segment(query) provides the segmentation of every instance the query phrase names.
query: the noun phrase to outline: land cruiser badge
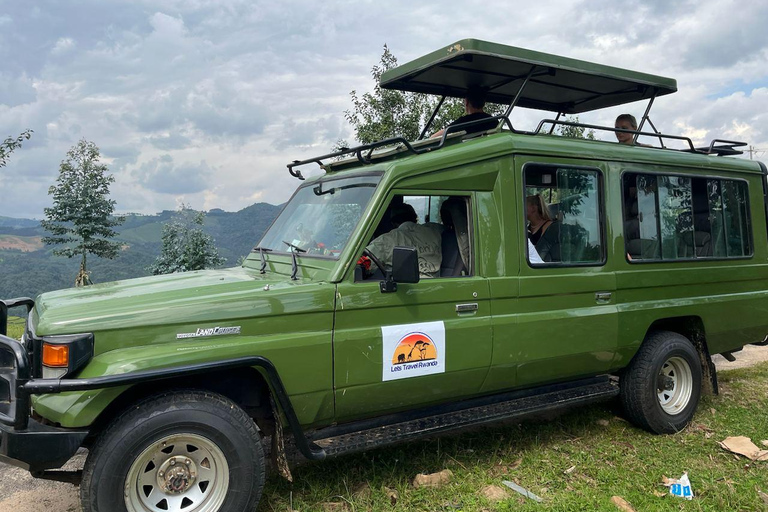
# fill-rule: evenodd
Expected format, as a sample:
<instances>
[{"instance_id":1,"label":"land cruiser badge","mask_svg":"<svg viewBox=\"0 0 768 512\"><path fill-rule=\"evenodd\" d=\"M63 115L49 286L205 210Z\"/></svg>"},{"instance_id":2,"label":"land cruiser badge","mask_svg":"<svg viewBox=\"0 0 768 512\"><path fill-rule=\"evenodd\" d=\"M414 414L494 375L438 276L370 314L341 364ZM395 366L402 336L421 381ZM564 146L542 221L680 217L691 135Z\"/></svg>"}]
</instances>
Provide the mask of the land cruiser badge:
<instances>
[{"instance_id":1,"label":"land cruiser badge","mask_svg":"<svg viewBox=\"0 0 768 512\"><path fill-rule=\"evenodd\" d=\"M444 322L434 322L388 326L382 326L383 367L382 380L387 381L445 372L444 357L445 335Z\"/></svg>"},{"instance_id":2,"label":"land cruiser badge","mask_svg":"<svg viewBox=\"0 0 768 512\"><path fill-rule=\"evenodd\" d=\"M230 327L222 327L204 328L206 329L198 328L194 333L179 333L176 335L176 339L180 339L226 335L240 334L241 330L241 326L234 326Z\"/></svg>"}]
</instances>

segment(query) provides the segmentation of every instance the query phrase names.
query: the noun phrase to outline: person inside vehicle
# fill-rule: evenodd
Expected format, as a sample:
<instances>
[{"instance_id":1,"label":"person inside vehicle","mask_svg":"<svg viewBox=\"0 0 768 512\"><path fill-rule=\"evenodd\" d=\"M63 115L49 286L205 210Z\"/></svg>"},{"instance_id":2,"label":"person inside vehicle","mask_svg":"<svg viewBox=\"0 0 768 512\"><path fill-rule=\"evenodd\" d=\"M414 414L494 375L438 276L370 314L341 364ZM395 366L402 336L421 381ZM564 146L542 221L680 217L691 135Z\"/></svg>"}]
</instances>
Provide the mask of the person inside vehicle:
<instances>
[{"instance_id":1,"label":"person inside vehicle","mask_svg":"<svg viewBox=\"0 0 768 512\"><path fill-rule=\"evenodd\" d=\"M430 278L439 277L442 258L442 226L434 223L426 224L419 224L416 212L411 204L403 203L401 204L394 204L390 210L390 221L394 229L376 238L367 246L367 250L374 254L385 266L385 271L391 271L393 249L397 246L408 247L413 247L417 250L419 262L419 273L421 278Z\"/></svg>"},{"instance_id":2,"label":"person inside vehicle","mask_svg":"<svg viewBox=\"0 0 768 512\"><path fill-rule=\"evenodd\" d=\"M630 114L620 114L615 121L615 129L634 130L638 129L636 118ZM635 141L635 134L624 132L615 132L616 138L620 144L629 145L633 145L645 147L651 147L651 145L639 143Z\"/></svg>"},{"instance_id":3,"label":"person inside vehicle","mask_svg":"<svg viewBox=\"0 0 768 512\"><path fill-rule=\"evenodd\" d=\"M464 100L465 114L451 123L449 127L464 123L486 119L486 122L480 122L466 127L464 130L467 134L480 132L494 129L498 125L498 121L493 119L491 115L485 112L484 108L486 100L486 91L482 88L478 86L470 86ZM442 129L430 136L433 138L442 136L446 129Z\"/></svg>"},{"instance_id":4,"label":"person inside vehicle","mask_svg":"<svg viewBox=\"0 0 768 512\"><path fill-rule=\"evenodd\" d=\"M548 206L540 194L527 196L526 201L526 216L529 223L528 229L530 242L532 243L541 259L545 262L560 261L559 238L559 227L557 221L552 218Z\"/></svg>"}]
</instances>

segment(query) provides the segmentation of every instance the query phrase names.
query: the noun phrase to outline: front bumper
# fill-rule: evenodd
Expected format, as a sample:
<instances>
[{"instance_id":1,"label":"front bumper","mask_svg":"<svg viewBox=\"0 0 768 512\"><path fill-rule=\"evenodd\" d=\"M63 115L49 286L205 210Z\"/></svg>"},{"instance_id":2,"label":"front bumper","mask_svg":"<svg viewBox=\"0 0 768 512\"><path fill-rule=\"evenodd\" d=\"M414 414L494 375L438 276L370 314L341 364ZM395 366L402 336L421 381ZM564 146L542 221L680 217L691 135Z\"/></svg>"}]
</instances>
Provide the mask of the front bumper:
<instances>
[{"instance_id":1,"label":"front bumper","mask_svg":"<svg viewBox=\"0 0 768 512\"><path fill-rule=\"evenodd\" d=\"M28 419L27 429L19 430L7 425L0 425L0 462L16 466L34 472L62 467L77 451L88 434L88 430L81 430L63 429L44 425L32 419Z\"/></svg>"},{"instance_id":2,"label":"front bumper","mask_svg":"<svg viewBox=\"0 0 768 512\"><path fill-rule=\"evenodd\" d=\"M0 340L0 461L9 464L26 469L33 472L61 467L74 455L88 434L87 430L65 429L44 425L31 418L30 398L35 388L30 386L31 376L30 359L26 348L18 341L6 336L7 308L22 305L31 309L33 302L28 299L9 301L0 301Z\"/></svg>"}]
</instances>

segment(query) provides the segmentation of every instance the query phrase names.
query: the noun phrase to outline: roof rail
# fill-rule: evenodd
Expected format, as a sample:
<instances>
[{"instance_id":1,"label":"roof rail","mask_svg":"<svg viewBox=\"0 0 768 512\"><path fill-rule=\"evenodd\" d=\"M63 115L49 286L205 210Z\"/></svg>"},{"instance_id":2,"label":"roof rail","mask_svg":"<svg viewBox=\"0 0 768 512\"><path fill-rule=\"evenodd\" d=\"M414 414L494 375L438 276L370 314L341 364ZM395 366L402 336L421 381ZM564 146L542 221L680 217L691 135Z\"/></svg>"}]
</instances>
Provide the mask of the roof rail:
<instances>
[{"instance_id":1,"label":"roof rail","mask_svg":"<svg viewBox=\"0 0 768 512\"><path fill-rule=\"evenodd\" d=\"M735 148L749 145L745 142L733 141L721 139L714 139L708 147L695 147L691 139L684 136L664 134L660 132L646 132L635 130L614 128L556 119L543 119L533 132L516 132L519 133L537 134L541 133L543 126L549 124L553 127L556 125L561 125L614 132L630 133L635 135L635 139L640 135L658 138L662 144L664 139L679 140L687 143L689 149L683 149L678 151L707 154L715 154L719 156L723 156L743 154L744 152Z\"/></svg>"},{"instance_id":2,"label":"roof rail","mask_svg":"<svg viewBox=\"0 0 768 512\"><path fill-rule=\"evenodd\" d=\"M696 148L697 151L708 154L715 154L718 156L724 156L739 155L745 153L741 150L735 148L749 145L745 142L733 141L721 139L713 139L708 147L702 147ZM720 146L715 144L720 143Z\"/></svg>"},{"instance_id":3,"label":"roof rail","mask_svg":"<svg viewBox=\"0 0 768 512\"><path fill-rule=\"evenodd\" d=\"M345 148L339 151L299 161L295 160L287 165L290 175L301 180L305 179L299 170L294 168L311 163L317 163L322 169L326 166L322 161L350 154L354 154L361 164L368 165L373 163L373 151L378 148L398 144L400 149L404 147L409 153L420 154L441 149L445 144L448 134L459 132L471 126L486 123L491 119L496 119L499 123L497 130L505 123L514 132L511 122L506 116L493 116L493 117L476 120L449 126L444 132L440 139L434 139L434 144L429 144L430 138L420 142L428 142L424 147L415 147L403 137L394 137L350 148Z\"/></svg>"}]
</instances>

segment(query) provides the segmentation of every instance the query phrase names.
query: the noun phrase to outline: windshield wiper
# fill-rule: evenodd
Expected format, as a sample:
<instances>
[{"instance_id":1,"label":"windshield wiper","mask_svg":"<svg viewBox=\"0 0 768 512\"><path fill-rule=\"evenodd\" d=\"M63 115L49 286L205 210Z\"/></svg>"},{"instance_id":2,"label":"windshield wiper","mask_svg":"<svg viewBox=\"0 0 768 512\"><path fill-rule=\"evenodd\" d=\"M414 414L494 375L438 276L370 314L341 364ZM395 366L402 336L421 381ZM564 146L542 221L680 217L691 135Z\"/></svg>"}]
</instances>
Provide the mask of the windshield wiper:
<instances>
[{"instance_id":1,"label":"windshield wiper","mask_svg":"<svg viewBox=\"0 0 768 512\"><path fill-rule=\"evenodd\" d=\"M261 262L260 274L264 274L266 273L266 269L267 263L264 254L266 252L271 252L272 250L267 248L257 247L255 247L252 252L256 252L257 250L260 254Z\"/></svg>"},{"instance_id":2,"label":"windshield wiper","mask_svg":"<svg viewBox=\"0 0 768 512\"><path fill-rule=\"evenodd\" d=\"M298 252L304 253L308 252L306 250L286 241L282 242L291 248L292 262L292 269L291 280L297 280L298 265L297 260L297 256L296 256Z\"/></svg>"}]
</instances>

